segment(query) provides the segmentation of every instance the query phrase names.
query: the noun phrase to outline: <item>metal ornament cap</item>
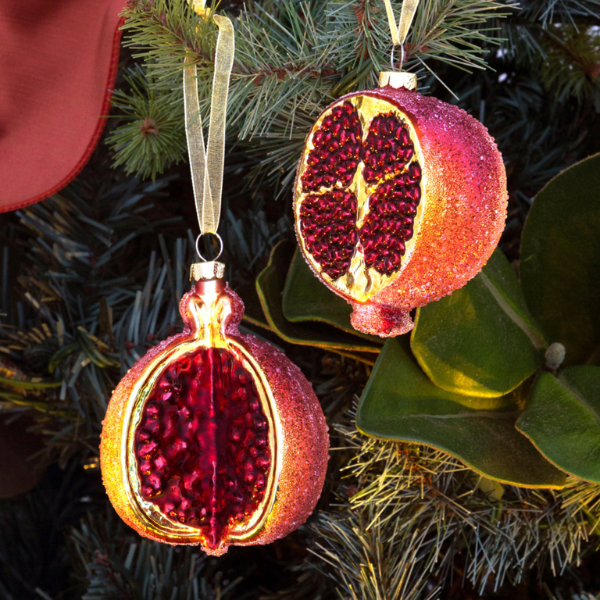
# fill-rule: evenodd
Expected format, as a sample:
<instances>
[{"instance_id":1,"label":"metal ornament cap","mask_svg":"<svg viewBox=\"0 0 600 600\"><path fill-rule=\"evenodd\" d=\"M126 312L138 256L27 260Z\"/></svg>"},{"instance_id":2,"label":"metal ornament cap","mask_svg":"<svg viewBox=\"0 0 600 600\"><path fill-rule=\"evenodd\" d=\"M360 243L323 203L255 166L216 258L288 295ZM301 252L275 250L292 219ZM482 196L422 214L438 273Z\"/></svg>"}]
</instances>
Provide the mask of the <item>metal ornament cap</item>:
<instances>
[{"instance_id":1,"label":"metal ornament cap","mask_svg":"<svg viewBox=\"0 0 600 600\"><path fill-rule=\"evenodd\" d=\"M225 274L225 264L217 261L206 261L208 262L193 263L190 268L190 280L195 282L204 280L223 279Z\"/></svg>"},{"instance_id":2,"label":"metal ornament cap","mask_svg":"<svg viewBox=\"0 0 600 600\"><path fill-rule=\"evenodd\" d=\"M417 76L413 73L402 71L386 71L380 73L379 80L379 87L390 86L397 89L403 88L407 90L417 90Z\"/></svg>"}]
</instances>

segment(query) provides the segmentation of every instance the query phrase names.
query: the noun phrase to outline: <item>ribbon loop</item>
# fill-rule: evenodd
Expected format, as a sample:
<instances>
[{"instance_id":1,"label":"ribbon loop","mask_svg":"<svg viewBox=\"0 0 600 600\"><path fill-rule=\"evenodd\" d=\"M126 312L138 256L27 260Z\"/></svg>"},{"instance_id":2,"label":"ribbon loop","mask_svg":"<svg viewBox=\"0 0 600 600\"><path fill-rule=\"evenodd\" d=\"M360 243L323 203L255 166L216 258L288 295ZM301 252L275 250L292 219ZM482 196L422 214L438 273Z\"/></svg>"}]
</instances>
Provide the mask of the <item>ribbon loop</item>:
<instances>
[{"instance_id":1,"label":"ribbon loop","mask_svg":"<svg viewBox=\"0 0 600 600\"><path fill-rule=\"evenodd\" d=\"M393 44L394 46L403 45L406 39L408 32L413 20L419 1L420 0L403 0L400 18L399 21L398 26L396 26L391 0L384 0L387 15Z\"/></svg>"},{"instance_id":2,"label":"ribbon loop","mask_svg":"<svg viewBox=\"0 0 600 600\"><path fill-rule=\"evenodd\" d=\"M235 48L234 28L229 18L214 14L214 20L219 29L215 57L213 83L207 147L205 148L198 94L197 69L191 57L186 58L183 77L184 85L184 100L186 135L195 200L201 234L217 232L220 218L225 145L226 112L230 77L233 65ZM205 16L204 2L192 2L195 11Z\"/></svg>"}]
</instances>

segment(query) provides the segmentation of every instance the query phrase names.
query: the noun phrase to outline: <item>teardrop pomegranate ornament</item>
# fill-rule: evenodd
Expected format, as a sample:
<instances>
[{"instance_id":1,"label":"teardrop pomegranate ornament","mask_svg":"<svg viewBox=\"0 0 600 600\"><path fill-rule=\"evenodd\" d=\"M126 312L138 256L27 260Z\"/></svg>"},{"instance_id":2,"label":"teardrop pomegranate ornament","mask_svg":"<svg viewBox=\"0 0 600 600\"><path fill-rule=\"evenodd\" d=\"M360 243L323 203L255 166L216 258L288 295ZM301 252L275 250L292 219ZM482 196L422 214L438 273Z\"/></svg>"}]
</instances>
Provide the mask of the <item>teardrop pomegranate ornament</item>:
<instances>
[{"instance_id":1,"label":"teardrop pomegranate ornament","mask_svg":"<svg viewBox=\"0 0 600 600\"><path fill-rule=\"evenodd\" d=\"M305 259L321 281L353 306L351 321L356 330L385 337L399 335L412 329L411 310L438 299L461 287L479 272L492 253L504 228L507 202L506 175L501 155L485 127L462 109L416 92L416 77L408 72L381 73L380 88L348 94L330 105L319 117L308 135L297 173L294 208L297 237Z\"/></svg>"},{"instance_id":2,"label":"teardrop pomegranate ornament","mask_svg":"<svg viewBox=\"0 0 600 600\"><path fill-rule=\"evenodd\" d=\"M274 346L237 331L244 309L242 301L221 278L203 279L201 275L219 262L192 266L197 280L181 301L180 310L185 326L183 332L160 343L135 364L113 392L104 423L101 444L101 463L103 478L110 500L122 519L146 538L173 544L198 544L210 555L222 555L230 545L266 544L284 536L303 523L315 507L323 485L328 458L328 435L325 418L311 386L299 369Z\"/></svg>"}]
</instances>

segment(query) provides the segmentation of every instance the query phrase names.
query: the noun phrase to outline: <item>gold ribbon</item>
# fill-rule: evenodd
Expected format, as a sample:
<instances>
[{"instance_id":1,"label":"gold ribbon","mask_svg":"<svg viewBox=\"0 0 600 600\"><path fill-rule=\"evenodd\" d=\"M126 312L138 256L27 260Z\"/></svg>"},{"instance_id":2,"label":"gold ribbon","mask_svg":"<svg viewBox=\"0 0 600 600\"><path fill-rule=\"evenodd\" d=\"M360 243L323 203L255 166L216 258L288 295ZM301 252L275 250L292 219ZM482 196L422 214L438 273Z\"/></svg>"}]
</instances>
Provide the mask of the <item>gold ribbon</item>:
<instances>
[{"instance_id":1,"label":"gold ribbon","mask_svg":"<svg viewBox=\"0 0 600 600\"><path fill-rule=\"evenodd\" d=\"M392 40L394 46L403 45L405 41L419 2L419 0L403 0L401 13L398 26L396 26L394 15L390 0L384 0L386 10L391 34Z\"/></svg>"},{"instance_id":2,"label":"gold ribbon","mask_svg":"<svg viewBox=\"0 0 600 600\"><path fill-rule=\"evenodd\" d=\"M216 49L208 135L208 143L205 149L198 95L197 70L192 58L188 57L185 62L190 64L184 68L184 100L186 135L195 200L201 234L217 232L220 218L224 162L226 117L229 82L234 60L235 42L233 26L229 18L213 14L213 18L219 29ZM206 17L205 0L189 0L194 10L202 17Z\"/></svg>"}]
</instances>

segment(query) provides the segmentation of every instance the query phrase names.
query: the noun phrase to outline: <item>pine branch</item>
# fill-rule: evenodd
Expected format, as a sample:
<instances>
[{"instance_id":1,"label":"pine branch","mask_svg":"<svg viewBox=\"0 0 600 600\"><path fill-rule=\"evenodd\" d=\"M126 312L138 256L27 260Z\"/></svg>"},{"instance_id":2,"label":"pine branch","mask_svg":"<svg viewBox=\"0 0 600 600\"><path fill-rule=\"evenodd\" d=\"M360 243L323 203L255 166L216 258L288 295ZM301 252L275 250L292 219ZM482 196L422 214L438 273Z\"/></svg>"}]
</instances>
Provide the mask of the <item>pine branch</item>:
<instances>
[{"instance_id":1,"label":"pine branch","mask_svg":"<svg viewBox=\"0 0 600 600\"><path fill-rule=\"evenodd\" d=\"M412 71L423 71L422 62L439 61L469 72L487 67L485 56L489 51L489 47L500 43L499 34L500 29L496 21L508 17L519 5L515 2L468 0L430 0L420 3L405 45L405 69ZM328 3L329 25L324 36L336 53L335 59L345 69L354 73L366 67L369 72L363 75L359 85L338 86L337 93L375 85L379 72L391 69L391 45L389 29L383 3L375 1L349 2L345 0L336 0ZM401 1L393 3L396 15L400 15ZM394 60L395 69L399 66L400 52Z\"/></svg>"},{"instance_id":2,"label":"pine branch","mask_svg":"<svg viewBox=\"0 0 600 600\"><path fill-rule=\"evenodd\" d=\"M107 145L116 152L116 157L113 163L115 167L123 166L127 174L136 174L143 178L151 177L154 182L157 175L162 174L166 166L179 162L185 157L186 145L184 124L181 115L183 108L181 89L163 89L147 79L152 76L138 65L124 73L124 79L129 88L129 91L117 90L113 97L113 108L120 111L120 119L125 121L108 136Z\"/></svg>"},{"instance_id":3,"label":"pine branch","mask_svg":"<svg viewBox=\"0 0 600 600\"><path fill-rule=\"evenodd\" d=\"M600 38L595 28L578 29L574 26L566 27L551 26L544 29L542 36L542 44L545 56L541 63L540 78L545 88L553 91L559 101L568 98L575 98L580 101L587 97L593 97L596 105L600 107ZM600 7L598 15L600 18Z\"/></svg>"},{"instance_id":4,"label":"pine branch","mask_svg":"<svg viewBox=\"0 0 600 600\"><path fill-rule=\"evenodd\" d=\"M0 597L4 600L26 600L44 598L62 598L66 600L77 597L66 591L72 588L70 557L65 544L65 532L76 524L92 506L90 502L90 481L83 477L81 468L72 462L63 471L56 467L48 469L35 489L10 499L0 499Z\"/></svg>"},{"instance_id":5,"label":"pine branch","mask_svg":"<svg viewBox=\"0 0 600 600\"><path fill-rule=\"evenodd\" d=\"M151 299L153 289L160 276L152 269L146 283L147 298L136 308L135 300L140 300L143 289L139 282L144 271L135 266L125 275L124 263L141 250L139 239L156 227L167 227L170 220L158 218L151 222L144 215L152 206L147 200L166 184L147 184L139 191L134 180L107 190L94 190L94 195L73 193L68 198L57 196L20 212L21 221L35 236L21 281L21 288L12 288L21 298L7 307L8 325L14 313L22 314L20 331L3 324L1 345L8 350L8 357L20 365L27 365L28 375L56 381L61 386L47 389L41 394L5 399L9 405L36 408L37 428L48 441L48 460L59 459L62 465L73 452L81 452L83 457L97 455L99 429L109 397L119 378L133 363L148 340L166 337L168 327L177 321L175 288L170 295L161 290ZM184 264L172 274L182 288ZM166 279L167 267L162 265L162 278ZM16 381L11 386L17 389L23 385Z\"/></svg>"},{"instance_id":6,"label":"pine branch","mask_svg":"<svg viewBox=\"0 0 600 600\"><path fill-rule=\"evenodd\" d=\"M110 509L106 518L90 515L72 535L73 552L84 569L79 577L88 579L83 600L111 600L136 598L140 600L227 600L235 598L235 590L242 578L228 580L221 570L202 553L191 547L175 547L140 539L130 530L126 531L124 525Z\"/></svg>"},{"instance_id":7,"label":"pine branch","mask_svg":"<svg viewBox=\"0 0 600 600\"><path fill-rule=\"evenodd\" d=\"M63 465L76 452L84 462L97 459L100 427L110 395L124 373L155 344L180 329L179 301L189 286L189 265L195 260L194 237L182 218L173 218L162 205L168 179L142 185L134 179L112 181L102 172L99 185L91 178L88 186L77 182L56 196L18 212L22 228L17 238L27 251L25 259L17 262L18 271L8 270L12 248L5 253L7 259L0 275L10 291L3 300L0 318L0 353L24 371L21 377L0 377L0 398L4 410L33 410L37 429L46 441L46 462L57 460ZM229 280L237 285L251 284L276 242L290 230L285 217L269 223L264 211L264 200L257 196L246 212L225 202L222 232L229 258ZM174 210L183 211L179 201Z\"/></svg>"},{"instance_id":8,"label":"pine branch","mask_svg":"<svg viewBox=\"0 0 600 600\"><path fill-rule=\"evenodd\" d=\"M522 0L521 4L523 9L524 16L529 19L540 22L545 27L552 23L570 23L574 25L580 20L586 20L590 19L596 22L600 9L600 2L595 0Z\"/></svg>"},{"instance_id":9,"label":"pine branch","mask_svg":"<svg viewBox=\"0 0 600 600\"><path fill-rule=\"evenodd\" d=\"M343 426L342 432L354 449L354 457L347 468L350 484L345 490L349 500L342 500L339 511L322 516L314 527L320 540L314 551L329 567L325 569L349 598L424 599L426 585L443 588L451 574L460 568L464 579L483 591L484 587L498 590L505 582L518 583L528 569L548 563L555 574L563 572L569 565L577 565L585 548L598 547L598 538L589 539L600 519L600 486L571 477L565 490L531 490L502 485L481 478L456 460L441 452L416 445L384 442L362 436Z\"/></svg>"},{"instance_id":10,"label":"pine branch","mask_svg":"<svg viewBox=\"0 0 600 600\"><path fill-rule=\"evenodd\" d=\"M517 204L515 227L519 230L530 198L559 169L577 158L584 141L573 120L559 117L573 98L579 107L600 106L597 41L594 29L580 23L579 30L567 26L572 20L593 22L600 14L598 0L554 0L550 3L527 2L520 11L513 11L514 4L481 0L430 0L421 3L406 46L406 66L432 84L435 77L424 67L433 68L459 92L463 105L469 103L469 96L485 86L489 125L494 136L517 142L518 152L505 145L501 150L516 157L509 182ZM250 190L265 182L274 186L280 196L290 191L303 141L317 114L342 92L374 86L378 71L389 68L391 46L385 12L380 0L335 0L305 3L292 0L277 3L269 1L249 4L236 19L237 49L231 88L228 135L255 163L245 182ZM118 140L116 160L131 172L155 175L181 157L184 135L181 96L181 70L184 56L191 55L197 60L202 110L206 118L210 94L215 34L213 25L197 18L183 0L135 0L127 15L128 44L138 50L146 71L144 102L124 101L126 123L117 128L111 140ZM141 144L140 131L167 107L173 114L172 129L156 130ZM505 118L516 101L520 124L533 136L518 140L512 123ZM565 125L557 135L540 129L546 116ZM489 60L500 73L500 82L481 69ZM538 140L545 139L543 153L530 153L526 143L539 148ZM481 73L456 79L457 67ZM540 99L543 113L529 110ZM497 53L489 53L496 43L502 44ZM148 153L150 148L160 148L162 152Z\"/></svg>"},{"instance_id":11,"label":"pine branch","mask_svg":"<svg viewBox=\"0 0 600 600\"><path fill-rule=\"evenodd\" d=\"M253 143L256 138L298 140L305 138L311 120L334 98L341 93L374 85L379 71L389 68L391 43L385 12L380 0L342 0L302 2L287 0L281 2L254 3L244 8L236 21L236 54L230 89L228 137ZM127 45L140 52L134 56L143 59L148 75L147 86L153 89L143 93L135 89L129 94L121 92L119 99L128 123L117 128L110 141L116 152L116 164L124 164L128 172L156 175L167 165L181 157L181 126L167 127L162 141L160 128L142 140L148 124L156 121L156 115L169 110L180 111L179 120L183 122L180 94L183 60L188 55L197 62L201 111L207 113L213 70L212 59L216 39L213 24L198 18L184 0L135 0L126 12ZM484 68L489 45L498 43L498 27L489 24L508 15L515 4L491 0L428 0L421 3L409 41L407 66L425 74L423 62L442 61L462 69ZM287 150L283 165L275 153L269 158L277 164L275 171L284 171L284 182L289 182L290 164L296 156L296 146ZM397 0L395 7L399 14L401 2ZM175 140L168 136L176 130Z\"/></svg>"}]
</instances>

